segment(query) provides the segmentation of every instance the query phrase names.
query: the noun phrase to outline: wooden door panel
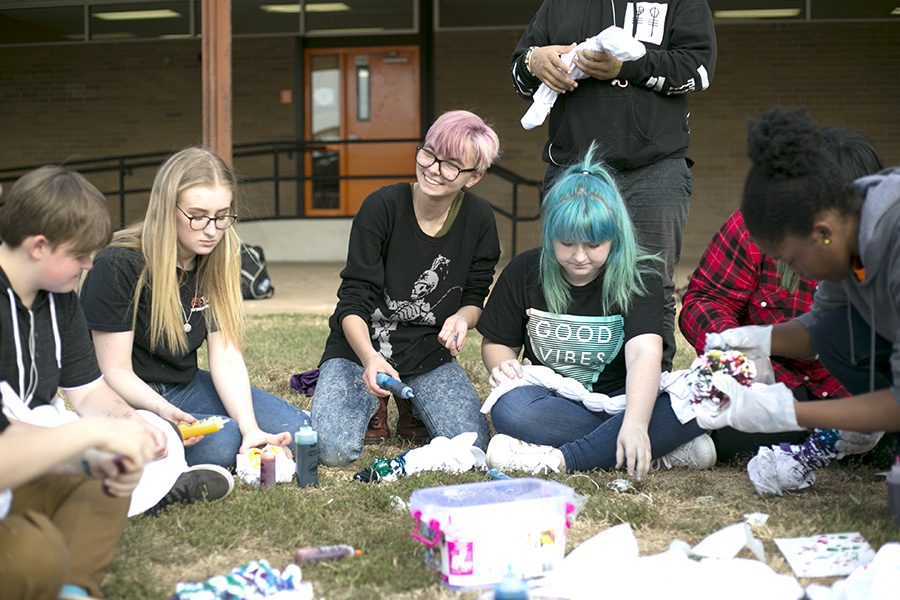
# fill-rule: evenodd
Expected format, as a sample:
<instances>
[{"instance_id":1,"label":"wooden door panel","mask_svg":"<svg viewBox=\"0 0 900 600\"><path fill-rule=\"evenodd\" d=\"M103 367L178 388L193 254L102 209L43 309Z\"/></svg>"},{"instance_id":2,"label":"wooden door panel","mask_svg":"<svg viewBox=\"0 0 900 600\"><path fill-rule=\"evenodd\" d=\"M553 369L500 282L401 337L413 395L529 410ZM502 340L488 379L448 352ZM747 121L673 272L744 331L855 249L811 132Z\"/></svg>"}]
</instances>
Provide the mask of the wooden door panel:
<instances>
[{"instance_id":1,"label":"wooden door panel","mask_svg":"<svg viewBox=\"0 0 900 600\"><path fill-rule=\"evenodd\" d=\"M394 139L417 139L420 132L420 100L419 55L417 47L400 46L313 50L308 51L307 66L311 54L340 53L341 86L340 139L353 140ZM341 147L339 161L341 175L350 176L383 175L413 175L415 142L386 142L382 143L349 143ZM310 200L311 186L307 185L307 215L354 215L367 195L380 187L398 181L412 181L412 177L389 178L345 179L340 184L340 206L335 210L312 209ZM311 133L311 112L307 109L307 140ZM311 89L309 81L311 70L307 68L307 90ZM306 106L312 106L311 97ZM307 164L312 164L308 156Z\"/></svg>"}]
</instances>

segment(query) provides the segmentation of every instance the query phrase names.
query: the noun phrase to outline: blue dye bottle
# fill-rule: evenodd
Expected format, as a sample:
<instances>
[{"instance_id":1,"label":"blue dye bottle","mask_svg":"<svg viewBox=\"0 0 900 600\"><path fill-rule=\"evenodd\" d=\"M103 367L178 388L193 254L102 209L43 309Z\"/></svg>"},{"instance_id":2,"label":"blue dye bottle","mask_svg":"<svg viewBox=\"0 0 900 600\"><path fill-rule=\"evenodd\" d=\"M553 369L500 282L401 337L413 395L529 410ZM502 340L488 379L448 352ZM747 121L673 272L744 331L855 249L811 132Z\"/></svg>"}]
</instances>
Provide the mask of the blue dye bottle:
<instances>
[{"instance_id":1,"label":"blue dye bottle","mask_svg":"<svg viewBox=\"0 0 900 600\"><path fill-rule=\"evenodd\" d=\"M509 570L500 581L495 588L493 594L494 600L528 600L529 594L527 585L523 579L513 571L511 566Z\"/></svg>"},{"instance_id":2,"label":"blue dye bottle","mask_svg":"<svg viewBox=\"0 0 900 600\"><path fill-rule=\"evenodd\" d=\"M397 397L404 399L410 399L414 397L414 392L408 385L380 371L376 376L376 382L379 387L389 391Z\"/></svg>"}]
</instances>

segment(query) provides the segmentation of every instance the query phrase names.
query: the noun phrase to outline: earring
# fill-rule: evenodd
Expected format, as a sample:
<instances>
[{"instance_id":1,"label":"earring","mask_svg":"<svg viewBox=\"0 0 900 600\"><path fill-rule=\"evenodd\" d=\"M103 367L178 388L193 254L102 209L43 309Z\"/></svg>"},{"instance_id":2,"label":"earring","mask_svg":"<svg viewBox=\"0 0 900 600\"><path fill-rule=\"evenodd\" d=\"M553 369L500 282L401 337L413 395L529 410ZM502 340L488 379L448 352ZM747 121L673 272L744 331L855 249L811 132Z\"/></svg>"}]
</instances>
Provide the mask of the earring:
<instances>
[{"instance_id":1,"label":"earring","mask_svg":"<svg viewBox=\"0 0 900 600\"><path fill-rule=\"evenodd\" d=\"M828 244L829 246L831 242L830 238L824 238L823 240L823 244L827 246Z\"/></svg>"}]
</instances>

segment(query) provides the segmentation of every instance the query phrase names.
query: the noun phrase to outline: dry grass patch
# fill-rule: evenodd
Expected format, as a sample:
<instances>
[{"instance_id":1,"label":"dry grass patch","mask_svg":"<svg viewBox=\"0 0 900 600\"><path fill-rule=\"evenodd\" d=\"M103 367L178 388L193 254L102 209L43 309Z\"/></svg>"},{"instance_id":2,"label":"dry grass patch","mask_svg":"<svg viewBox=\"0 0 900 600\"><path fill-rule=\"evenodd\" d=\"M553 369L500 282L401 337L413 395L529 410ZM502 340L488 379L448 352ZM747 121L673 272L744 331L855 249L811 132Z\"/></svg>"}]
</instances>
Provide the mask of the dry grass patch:
<instances>
[{"instance_id":1,"label":"dry grass patch","mask_svg":"<svg viewBox=\"0 0 900 600\"><path fill-rule=\"evenodd\" d=\"M311 490L283 484L266 493L241 484L225 502L172 508L156 518L136 518L130 522L103 588L109 598L167 598L174 593L176 582L204 580L257 558L283 569L297 547L346 542L364 550L362 557L304 567L304 577L315 584L316 598L391 598L399 600L476 598L477 593L461 594L444 589L424 564L425 548L408 536L413 524L407 512L394 507L394 496L406 500L418 488L485 480L481 473L424 473L389 484L363 484L352 481L353 474L377 457L394 456L411 446L393 437L381 445L367 446L360 462L344 468L320 468L320 486ZM747 512L769 513L768 528L762 531L769 566L784 574L790 571L771 539L859 529L875 548L899 537L888 515L884 480L875 478L876 465L884 466L887 455L866 465L858 460L845 461L821 472L812 490L764 499L754 492L743 465L718 467L710 471L671 470L654 472L628 492L616 492L606 485L624 474L600 471L553 476L586 498L566 543L569 549L610 526L629 521L634 529L642 555L664 551L675 538L694 544L713 531L741 520ZM309 400L288 387L291 374L316 367L327 333L327 319L317 316L281 315L249 318L245 353L253 382L309 409ZM479 338L476 333L467 345L461 361L483 396L488 394L478 351ZM686 366L692 356L683 348L675 364ZM391 402L391 422L397 418Z\"/></svg>"}]
</instances>

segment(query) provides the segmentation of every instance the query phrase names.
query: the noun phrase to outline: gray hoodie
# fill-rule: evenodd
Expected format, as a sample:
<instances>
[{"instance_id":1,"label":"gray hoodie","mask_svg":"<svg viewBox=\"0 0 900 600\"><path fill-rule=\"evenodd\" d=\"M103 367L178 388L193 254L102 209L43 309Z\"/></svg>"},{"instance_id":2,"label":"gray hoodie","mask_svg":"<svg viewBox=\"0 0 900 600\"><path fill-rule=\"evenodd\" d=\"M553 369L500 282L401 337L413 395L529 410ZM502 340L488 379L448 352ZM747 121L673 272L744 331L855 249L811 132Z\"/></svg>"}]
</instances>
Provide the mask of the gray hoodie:
<instances>
[{"instance_id":1,"label":"gray hoodie","mask_svg":"<svg viewBox=\"0 0 900 600\"><path fill-rule=\"evenodd\" d=\"M808 329L823 312L843 307L853 307L874 330L879 335L894 345L890 360L893 380L890 390L895 399L900 403L900 167L895 167L856 181L854 185L864 193L864 201L861 212L859 235L860 256L865 269L865 282L859 283L853 275L838 282L820 282L814 297L814 302L809 312L797 318ZM874 359L870 368L870 389L874 387ZM870 356L874 356L875 337L871 335L872 345Z\"/></svg>"}]
</instances>

